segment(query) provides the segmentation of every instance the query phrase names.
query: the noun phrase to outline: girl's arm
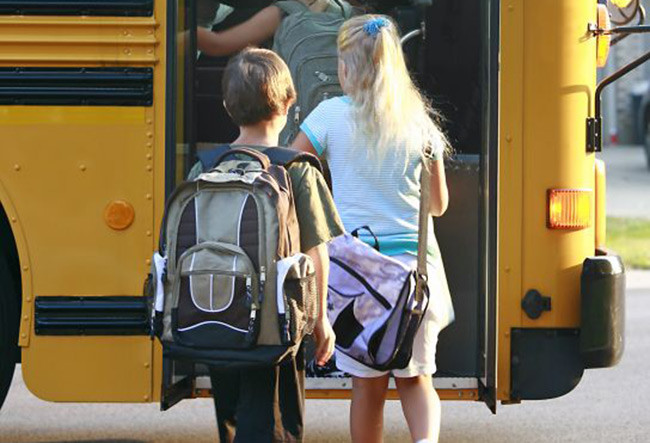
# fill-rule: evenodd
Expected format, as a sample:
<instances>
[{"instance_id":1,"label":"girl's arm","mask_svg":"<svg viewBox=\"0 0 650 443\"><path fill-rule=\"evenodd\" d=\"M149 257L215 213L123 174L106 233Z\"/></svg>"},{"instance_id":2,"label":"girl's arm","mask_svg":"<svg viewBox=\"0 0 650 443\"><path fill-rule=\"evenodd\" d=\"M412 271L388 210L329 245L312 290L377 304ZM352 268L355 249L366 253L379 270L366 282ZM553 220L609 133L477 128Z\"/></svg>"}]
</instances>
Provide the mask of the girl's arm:
<instances>
[{"instance_id":1,"label":"girl's arm","mask_svg":"<svg viewBox=\"0 0 650 443\"><path fill-rule=\"evenodd\" d=\"M291 147L298 150L320 156L309 139L303 131L300 131L296 138L294 140Z\"/></svg>"},{"instance_id":2,"label":"girl's arm","mask_svg":"<svg viewBox=\"0 0 650 443\"><path fill-rule=\"evenodd\" d=\"M444 165L444 161L441 159L428 163L431 169L430 200L430 214L434 216L438 217L444 214L448 206L449 198Z\"/></svg>"},{"instance_id":3,"label":"girl's arm","mask_svg":"<svg viewBox=\"0 0 650 443\"><path fill-rule=\"evenodd\" d=\"M199 50L208 55L213 56L218 56L229 55L239 51L251 45L258 45L272 37L282 20L282 15L280 9L276 6L268 6L260 11L248 20L236 26L220 32L213 32L204 28L197 28L197 46Z\"/></svg>"}]
</instances>

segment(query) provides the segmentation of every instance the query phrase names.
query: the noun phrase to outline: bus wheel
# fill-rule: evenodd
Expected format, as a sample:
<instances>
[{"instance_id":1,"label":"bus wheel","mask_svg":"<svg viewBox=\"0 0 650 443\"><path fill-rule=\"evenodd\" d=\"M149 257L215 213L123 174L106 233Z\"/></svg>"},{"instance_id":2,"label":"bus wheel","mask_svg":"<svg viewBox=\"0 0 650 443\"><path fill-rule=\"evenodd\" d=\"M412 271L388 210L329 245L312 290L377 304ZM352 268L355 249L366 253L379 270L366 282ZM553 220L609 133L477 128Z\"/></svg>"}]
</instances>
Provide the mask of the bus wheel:
<instances>
[{"instance_id":1,"label":"bus wheel","mask_svg":"<svg viewBox=\"0 0 650 443\"><path fill-rule=\"evenodd\" d=\"M0 256L0 368L0 408L1 408L7 395L12 379L17 359L18 354L17 341L18 343L19 314L18 299L10 272L4 257Z\"/></svg>"},{"instance_id":2,"label":"bus wheel","mask_svg":"<svg viewBox=\"0 0 650 443\"><path fill-rule=\"evenodd\" d=\"M646 128L644 142L644 148L646 159L646 163L649 170L650 168L650 117L646 122Z\"/></svg>"}]
</instances>

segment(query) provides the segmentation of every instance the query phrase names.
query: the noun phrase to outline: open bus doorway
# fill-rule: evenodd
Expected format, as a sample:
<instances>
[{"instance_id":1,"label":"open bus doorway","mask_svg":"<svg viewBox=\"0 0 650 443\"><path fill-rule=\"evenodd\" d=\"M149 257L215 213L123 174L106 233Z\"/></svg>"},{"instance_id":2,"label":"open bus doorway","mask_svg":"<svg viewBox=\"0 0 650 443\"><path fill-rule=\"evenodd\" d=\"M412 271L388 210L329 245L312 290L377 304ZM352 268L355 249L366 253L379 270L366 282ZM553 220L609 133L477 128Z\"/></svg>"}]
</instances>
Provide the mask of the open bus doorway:
<instances>
[{"instance_id":1,"label":"open bus doorway","mask_svg":"<svg viewBox=\"0 0 650 443\"><path fill-rule=\"evenodd\" d=\"M440 245L456 313L456 321L441 332L437 353L437 371L434 383L438 389L458 392L461 398L485 397L492 408L494 404L495 339L496 261L496 66L498 46L498 2L435 0L431 6L413 6L410 1L378 0L364 6L368 10L393 16L403 35L424 25L424 36L413 39L404 46L412 73L444 119L443 126L452 143L454 153L447 163L450 204L447 213L435 222L436 236ZM176 177L186 174L193 165L196 151L227 143L236 138L238 129L230 120L222 104L221 79L228 57L210 57L197 52L195 38L190 31L185 45L177 45L176 72L188 80L182 88L177 83L176 114ZM219 22L210 25L213 30L227 29L247 19L271 2L267 0L238 1L235 8L222 5L224 9L214 15ZM205 18L199 16L217 2L209 0L188 3L178 0L178 6L186 14L178 14L177 31L194 29ZM347 378L331 378L321 373L321 377L311 377L306 384L312 396L324 396L324 390L348 390L351 384ZM208 388L207 379L195 384ZM201 375L195 368L191 374Z\"/></svg>"}]
</instances>

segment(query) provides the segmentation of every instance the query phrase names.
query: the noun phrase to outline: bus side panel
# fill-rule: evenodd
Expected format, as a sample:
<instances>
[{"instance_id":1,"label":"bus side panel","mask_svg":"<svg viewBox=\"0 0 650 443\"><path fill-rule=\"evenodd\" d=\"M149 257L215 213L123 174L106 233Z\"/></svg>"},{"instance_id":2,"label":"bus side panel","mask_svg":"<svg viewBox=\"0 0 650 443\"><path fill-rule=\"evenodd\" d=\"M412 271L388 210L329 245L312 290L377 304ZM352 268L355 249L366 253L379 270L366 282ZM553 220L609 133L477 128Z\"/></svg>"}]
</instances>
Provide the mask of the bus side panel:
<instances>
[{"instance_id":1,"label":"bus side panel","mask_svg":"<svg viewBox=\"0 0 650 443\"><path fill-rule=\"evenodd\" d=\"M46 335L34 330L34 301L54 296L75 297L140 296L157 234L159 216L155 216L154 205L161 214L164 202L165 56L164 2L157 2L156 18L84 18L3 17L1 34L9 33L12 44L0 50L0 67L82 68L153 68L153 104L93 106L19 102L0 105L0 124L3 129L3 152L0 178L12 207L8 210L22 230L23 243L17 238L23 275L23 318L21 322L22 370L27 387L37 396L50 401L151 401L154 396L152 369L154 346L147 335ZM108 226L117 219L107 208L114 202L125 202L133 208L133 222L122 230ZM53 42L45 52L39 42L44 39Z\"/></svg>"},{"instance_id":2,"label":"bus side panel","mask_svg":"<svg viewBox=\"0 0 650 443\"><path fill-rule=\"evenodd\" d=\"M595 21L596 1L543 0L534 2L514 1L503 7L502 50L502 116L500 180L500 216L499 373L499 398L503 400L518 400L512 393L514 376L509 372L517 370L517 380L527 380L531 383L543 383L535 374L522 373L524 366L540 372L549 370L556 374L556 387L552 379L548 384L548 397L574 387L583 369L575 366L580 357L574 352L580 320L580 276L583 260L594 253L593 209L591 227L572 231L547 229L547 190L554 188L594 189L594 155L586 153L585 120L590 113L595 81L595 40L587 33L588 23ZM510 349L512 332L532 337L542 337L547 342L534 357L539 359L537 363L517 366L524 351ZM543 312L538 319L529 318L521 306L522 298L532 289L551 299L551 310ZM533 330L549 328L549 333L538 335ZM543 392L536 392L537 398L545 398ZM514 388L522 392L527 391L519 386ZM542 348L549 351L542 356Z\"/></svg>"},{"instance_id":3,"label":"bus side panel","mask_svg":"<svg viewBox=\"0 0 650 443\"><path fill-rule=\"evenodd\" d=\"M591 227L580 230L551 230L547 228L547 190L553 188L573 188L594 190L594 154L587 154L585 121L590 112L596 76L595 53L595 38L589 36L587 30L589 22L595 21L596 1L546 0L525 3L524 34L524 126L523 267L522 295L533 288L552 299L552 308L535 321L522 313L522 324L526 327L578 328L580 324L580 276L584 259L594 253L594 201L592 192Z\"/></svg>"}]
</instances>

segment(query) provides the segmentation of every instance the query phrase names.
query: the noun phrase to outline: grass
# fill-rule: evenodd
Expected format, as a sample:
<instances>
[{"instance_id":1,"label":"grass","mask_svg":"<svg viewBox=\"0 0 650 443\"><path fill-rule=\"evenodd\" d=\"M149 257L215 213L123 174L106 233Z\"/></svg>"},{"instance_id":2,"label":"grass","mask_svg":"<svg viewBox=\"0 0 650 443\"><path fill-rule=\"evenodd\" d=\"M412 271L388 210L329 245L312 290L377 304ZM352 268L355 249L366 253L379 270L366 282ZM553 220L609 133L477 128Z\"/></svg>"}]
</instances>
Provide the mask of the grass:
<instances>
[{"instance_id":1,"label":"grass","mask_svg":"<svg viewBox=\"0 0 650 443\"><path fill-rule=\"evenodd\" d=\"M617 252L622 258L627 268L650 269L650 219L607 217L607 237L606 242L607 248Z\"/></svg>"}]
</instances>

